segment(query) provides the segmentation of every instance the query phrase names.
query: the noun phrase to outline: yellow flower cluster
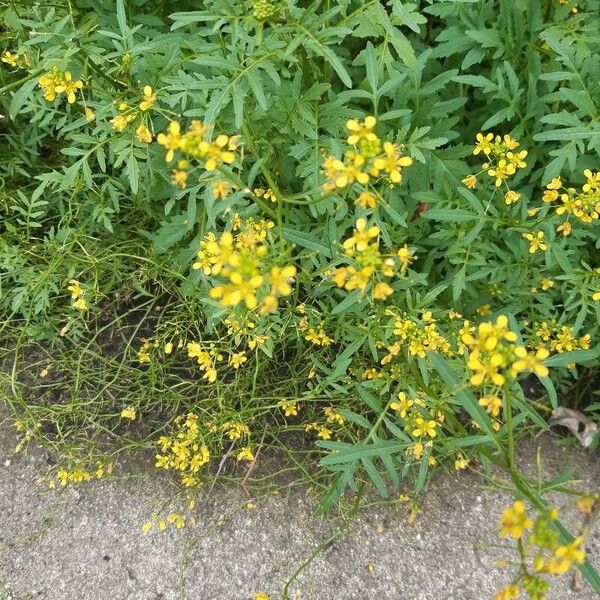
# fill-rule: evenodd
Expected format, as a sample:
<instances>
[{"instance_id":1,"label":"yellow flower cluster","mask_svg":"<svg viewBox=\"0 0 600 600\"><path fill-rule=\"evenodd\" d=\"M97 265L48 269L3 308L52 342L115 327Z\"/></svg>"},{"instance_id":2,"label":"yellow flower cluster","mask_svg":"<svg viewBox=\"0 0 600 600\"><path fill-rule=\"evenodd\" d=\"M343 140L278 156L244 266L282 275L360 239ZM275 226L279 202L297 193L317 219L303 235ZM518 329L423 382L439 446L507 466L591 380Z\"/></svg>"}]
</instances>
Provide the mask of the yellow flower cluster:
<instances>
[{"instance_id":1,"label":"yellow flower cluster","mask_svg":"<svg viewBox=\"0 0 600 600\"><path fill-rule=\"evenodd\" d=\"M71 294L72 304L71 306L79 311L84 312L88 309L87 303L84 297L85 292L80 283L76 279L71 279L68 284L67 289Z\"/></svg>"},{"instance_id":2,"label":"yellow flower cluster","mask_svg":"<svg viewBox=\"0 0 600 600\"><path fill-rule=\"evenodd\" d=\"M305 339L315 346L330 346L334 340L326 333L323 322L321 322L313 327L309 326L309 321L307 316L305 315L298 323L297 327L299 332L303 333Z\"/></svg>"},{"instance_id":3,"label":"yellow flower cluster","mask_svg":"<svg viewBox=\"0 0 600 600\"><path fill-rule=\"evenodd\" d=\"M512 506L505 509L500 520L500 536L511 537L520 542L521 570L520 582L529 597L543 600L549 587L548 581L540 576L544 574L560 575L568 572L572 567L583 563L585 559L585 552L582 547L583 537L578 537L565 544L561 544L554 523L558 519L559 509L551 509L546 513L539 515L535 522L527 513L525 503L518 499ZM495 600L507 600L520 597L520 591L516 581L505 587L495 596ZM526 564L528 557L532 557L532 570ZM531 530L530 534L525 537L526 532Z\"/></svg>"},{"instance_id":4,"label":"yellow flower cluster","mask_svg":"<svg viewBox=\"0 0 600 600\"><path fill-rule=\"evenodd\" d=\"M399 339L387 348L388 354L380 361L383 365L387 364L397 355L403 347L407 348L410 355L424 358L428 352L439 352L448 356L452 355L452 349L449 340L441 334L430 311L424 311L419 319L414 319L405 314L401 316L396 315L393 332Z\"/></svg>"},{"instance_id":5,"label":"yellow flower cluster","mask_svg":"<svg viewBox=\"0 0 600 600\"><path fill-rule=\"evenodd\" d=\"M163 531L167 529L169 525L171 525L178 529L184 528L186 524L184 516L180 513L176 512L171 512L165 518L160 518L158 514L154 514L150 520L143 524L142 529L142 533L148 533L155 525L159 531Z\"/></svg>"},{"instance_id":6,"label":"yellow flower cluster","mask_svg":"<svg viewBox=\"0 0 600 600\"><path fill-rule=\"evenodd\" d=\"M259 198L264 198L262 199L268 200L274 203L278 200L270 188L265 189L261 188L255 188L253 191L255 196Z\"/></svg>"},{"instance_id":7,"label":"yellow flower cluster","mask_svg":"<svg viewBox=\"0 0 600 600\"><path fill-rule=\"evenodd\" d=\"M158 441L160 452L156 456L156 467L174 470L180 472L182 484L186 487L196 487L200 482L198 474L200 470L210 459L210 453L208 447L203 441L198 422L198 416L192 412L184 417L180 416L175 419L176 430L169 436L161 436Z\"/></svg>"},{"instance_id":8,"label":"yellow flower cluster","mask_svg":"<svg viewBox=\"0 0 600 600\"><path fill-rule=\"evenodd\" d=\"M190 158L202 161L205 169L209 171L214 171L224 164L232 164L235 160L235 151L237 147L239 136L218 135L214 140L208 142L207 138L211 128L199 121L193 119L186 133L181 134L181 124L177 121L170 121L166 133L158 133L157 142L167 149L166 162L172 162L176 152L180 152ZM183 170L181 161L178 170Z\"/></svg>"},{"instance_id":9,"label":"yellow flower cluster","mask_svg":"<svg viewBox=\"0 0 600 600\"><path fill-rule=\"evenodd\" d=\"M556 215L567 215L567 219L559 228L559 234L569 235L572 229L572 225L568 220L568 216L571 215L586 224L598 219L600 215L600 172L596 172L586 169L583 174L587 180L579 190L571 187L565 188L560 177L556 177L547 185L542 198L544 203L553 205Z\"/></svg>"},{"instance_id":10,"label":"yellow flower cluster","mask_svg":"<svg viewBox=\"0 0 600 600\"><path fill-rule=\"evenodd\" d=\"M212 288L209 293L211 298L218 300L223 307L234 307L243 302L248 310L258 307L261 314L273 312L277 309L279 297L287 296L292 293L292 285L297 269L292 265L268 267L270 248L267 238L267 232L274 226L273 222L248 220L239 233L225 232L218 238L214 233L210 233L201 241L197 259L192 269L200 269L204 274L226 278L226 282Z\"/></svg>"},{"instance_id":11,"label":"yellow flower cluster","mask_svg":"<svg viewBox=\"0 0 600 600\"><path fill-rule=\"evenodd\" d=\"M364 291L372 280L381 277L391 278L399 273L404 274L408 267L416 258L411 250L406 245L394 254L384 255L379 251L379 227L368 224L366 219L361 217L357 219L352 235L343 242L343 249L346 256L356 261L357 266L352 265L336 268L331 275L333 280L338 287L351 291L357 289ZM381 280L374 283L372 294L373 300L384 300L393 294L393 288L386 282Z\"/></svg>"},{"instance_id":12,"label":"yellow flower cluster","mask_svg":"<svg viewBox=\"0 0 600 600\"><path fill-rule=\"evenodd\" d=\"M137 139L141 142L148 144L152 143L153 135L147 124L147 118L144 114L152 109L156 101L156 93L151 86L147 85L143 87L141 100L136 107L130 107L128 103L124 101L119 102L117 106L119 114L110 121L114 130L118 132L123 132L128 126L133 121L140 117L135 133Z\"/></svg>"},{"instance_id":13,"label":"yellow flower cluster","mask_svg":"<svg viewBox=\"0 0 600 600\"><path fill-rule=\"evenodd\" d=\"M442 426L445 420L444 414L439 411L432 417L424 399L418 396L414 398L409 398L403 390L398 393L398 400L390 403L390 408L396 411L399 417L403 422L403 427L406 433L416 439L413 444L406 449L406 453L416 460L421 460L426 448L433 448L434 438L437 436L438 428ZM438 464L431 454L428 460L431 466Z\"/></svg>"},{"instance_id":14,"label":"yellow flower cluster","mask_svg":"<svg viewBox=\"0 0 600 600\"><path fill-rule=\"evenodd\" d=\"M212 343L206 351L198 342L188 342L187 345L188 356L191 358L195 358L200 368L200 370L204 372L203 379L206 379L210 383L214 383L217 379L218 372L217 374L216 364L224 360L223 356Z\"/></svg>"},{"instance_id":15,"label":"yellow flower cluster","mask_svg":"<svg viewBox=\"0 0 600 600\"><path fill-rule=\"evenodd\" d=\"M538 340L536 346L538 348L548 346L550 351L558 353L568 352L579 349L589 349L592 335L588 334L579 337L575 336L573 327L558 324L555 320L548 322L545 321L534 324L533 331Z\"/></svg>"},{"instance_id":16,"label":"yellow flower cluster","mask_svg":"<svg viewBox=\"0 0 600 600\"><path fill-rule=\"evenodd\" d=\"M316 422L312 422L304 425L304 431L307 432L314 431L317 437L324 440L328 440L332 438L333 432L330 428L323 424L320 424Z\"/></svg>"},{"instance_id":17,"label":"yellow flower cluster","mask_svg":"<svg viewBox=\"0 0 600 600\"><path fill-rule=\"evenodd\" d=\"M298 402L293 400L288 400L284 398L279 401L277 405L283 412L285 417L296 416L298 415L299 409Z\"/></svg>"},{"instance_id":18,"label":"yellow flower cluster","mask_svg":"<svg viewBox=\"0 0 600 600\"><path fill-rule=\"evenodd\" d=\"M56 69L40 77L38 83L44 94L44 99L50 102L54 101L56 97L64 93L67 98L67 102L72 105L75 101L77 92L83 88L83 82L80 80L73 80L72 75L69 71L60 71Z\"/></svg>"},{"instance_id":19,"label":"yellow flower cluster","mask_svg":"<svg viewBox=\"0 0 600 600\"><path fill-rule=\"evenodd\" d=\"M81 467L77 467L71 470L62 468L57 471L55 478L48 481L49 488L55 488L58 482L63 488L69 484L75 485L79 483L101 478L108 474L111 474L113 469L113 462L105 463L97 460L94 468L90 470Z\"/></svg>"},{"instance_id":20,"label":"yellow flower cluster","mask_svg":"<svg viewBox=\"0 0 600 600\"><path fill-rule=\"evenodd\" d=\"M485 159L482 168L494 181L496 187L499 187L517 172L517 169L522 169L526 167L525 159L528 153L526 150L518 151L519 142L508 135L501 136L491 133L485 134L477 133L475 147L473 151L474 155L482 154ZM506 204L510 205L519 200L521 194L508 189L504 197ZM462 182L469 188L474 188L477 181L477 175L468 175Z\"/></svg>"},{"instance_id":21,"label":"yellow flower cluster","mask_svg":"<svg viewBox=\"0 0 600 600\"><path fill-rule=\"evenodd\" d=\"M18 52L15 54L7 50L3 52L0 58L1 62L6 64L13 68L18 69L25 68L30 66L30 62L28 57L26 53Z\"/></svg>"},{"instance_id":22,"label":"yellow flower cluster","mask_svg":"<svg viewBox=\"0 0 600 600\"><path fill-rule=\"evenodd\" d=\"M515 377L522 372L529 371L541 377L548 376L548 369L542 362L550 355L546 347L540 347L534 352L528 352L525 347L516 344L517 334L510 330L508 326L508 318L504 315L500 315L495 322L484 322L479 325L477 332L466 331L462 336L461 340L469 350L469 357L467 365L472 372L470 383L475 386L490 384L501 387L506 381L506 376Z\"/></svg>"},{"instance_id":23,"label":"yellow flower cluster","mask_svg":"<svg viewBox=\"0 0 600 600\"><path fill-rule=\"evenodd\" d=\"M240 343L244 340L248 347L252 350L264 345L269 339L268 336L262 334L256 333L256 323L249 320L239 321L236 319L226 319L222 322L227 328L227 335L233 336L234 340L233 340L236 345Z\"/></svg>"},{"instance_id":24,"label":"yellow flower cluster","mask_svg":"<svg viewBox=\"0 0 600 600\"><path fill-rule=\"evenodd\" d=\"M347 121L346 126L349 132L347 141L353 148L346 150L343 161L333 156L327 156L324 160L322 168L327 180L323 185L324 191L331 191L344 188L355 183L367 185L372 177L376 178L382 176L386 177L391 184L398 184L402 182L402 168L412 165L412 158L402 155L400 146L389 141L382 142L373 130L377 122L376 118L368 115L363 122L353 119Z\"/></svg>"},{"instance_id":25,"label":"yellow flower cluster","mask_svg":"<svg viewBox=\"0 0 600 600\"><path fill-rule=\"evenodd\" d=\"M137 359L140 364L147 364L151 362L151 357L150 352L152 348L158 348L159 344L158 340L148 340L144 339L137 353Z\"/></svg>"}]
</instances>

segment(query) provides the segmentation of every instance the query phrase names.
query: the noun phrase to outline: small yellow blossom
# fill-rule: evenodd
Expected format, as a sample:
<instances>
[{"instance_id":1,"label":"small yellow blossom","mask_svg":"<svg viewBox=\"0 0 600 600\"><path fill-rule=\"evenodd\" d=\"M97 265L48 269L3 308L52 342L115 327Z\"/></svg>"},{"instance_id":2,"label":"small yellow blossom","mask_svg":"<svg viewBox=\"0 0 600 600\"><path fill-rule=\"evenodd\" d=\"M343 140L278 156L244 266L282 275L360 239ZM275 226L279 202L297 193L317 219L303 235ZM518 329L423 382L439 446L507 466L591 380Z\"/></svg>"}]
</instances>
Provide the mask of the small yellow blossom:
<instances>
[{"instance_id":1,"label":"small yellow blossom","mask_svg":"<svg viewBox=\"0 0 600 600\"><path fill-rule=\"evenodd\" d=\"M278 402L278 406L283 412L285 417L293 416L297 416L299 410L297 401L283 399Z\"/></svg>"},{"instance_id":2,"label":"small yellow blossom","mask_svg":"<svg viewBox=\"0 0 600 600\"><path fill-rule=\"evenodd\" d=\"M238 453L236 457L238 461L244 460L250 462L254 461L255 460L255 456L250 447L246 446L241 449Z\"/></svg>"},{"instance_id":3,"label":"small yellow blossom","mask_svg":"<svg viewBox=\"0 0 600 600\"><path fill-rule=\"evenodd\" d=\"M545 251L549 248L544 238L544 231L538 231L534 233L523 233L522 237L530 242L529 253L532 254L538 251L538 250Z\"/></svg>"},{"instance_id":4,"label":"small yellow blossom","mask_svg":"<svg viewBox=\"0 0 600 600\"><path fill-rule=\"evenodd\" d=\"M132 407L128 407L124 409L123 409L120 414L121 418L122 418L130 420L135 420L136 418L136 412L134 408Z\"/></svg>"},{"instance_id":5,"label":"small yellow blossom","mask_svg":"<svg viewBox=\"0 0 600 600\"><path fill-rule=\"evenodd\" d=\"M248 360L245 351L240 351L242 352L235 353L230 356L229 363L234 369L238 369L240 367Z\"/></svg>"},{"instance_id":6,"label":"small yellow blossom","mask_svg":"<svg viewBox=\"0 0 600 600\"><path fill-rule=\"evenodd\" d=\"M585 559L585 552L581 546L583 541L583 537L577 537L572 542L557 548L548 562L548 571L552 574L559 575L565 573L574 565L582 564Z\"/></svg>"},{"instance_id":7,"label":"small yellow blossom","mask_svg":"<svg viewBox=\"0 0 600 600\"><path fill-rule=\"evenodd\" d=\"M384 282L378 282L373 289L373 300L383 300L387 299L391 295L392 295L394 291L388 283Z\"/></svg>"},{"instance_id":8,"label":"small yellow blossom","mask_svg":"<svg viewBox=\"0 0 600 600\"><path fill-rule=\"evenodd\" d=\"M557 233L561 233L565 237L569 235L572 231L572 226L570 222L566 221L557 227Z\"/></svg>"},{"instance_id":9,"label":"small yellow blossom","mask_svg":"<svg viewBox=\"0 0 600 600\"><path fill-rule=\"evenodd\" d=\"M347 142L352 145L356 145L362 140L371 141L375 141L377 138L376 134L372 131L377 122L376 118L372 116L367 116L363 122L353 119L346 121L346 128L351 132L347 139Z\"/></svg>"},{"instance_id":10,"label":"small yellow blossom","mask_svg":"<svg viewBox=\"0 0 600 600\"><path fill-rule=\"evenodd\" d=\"M513 584L509 584L502 589L499 593L495 595L494 600L511 600L518 599L521 595L518 587Z\"/></svg>"},{"instance_id":11,"label":"small yellow blossom","mask_svg":"<svg viewBox=\"0 0 600 600\"><path fill-rule=\"evenodd\" d=\"M496 418L498 416L502 407L502 400L496 395L492 394L488 394L481 397L478 402L480 406L485 407L488 413Z\"/></svg>"},{"instance_id":12,"label":"small yellow blossom","mask_svg":"<svg viewBox=\"0 0 600 600\"><path fill-rule=\"evenodd\" d=\"M526 509L525 505L522 501L518 500L512 506L505 509L500 522L500 535L504 537L511 535L515 540L521 538L526 530L531 528L533 526L533 522L526 514Z\"/></svg>"},{"instance_id":13,"label":"small yellow blossom","mask_svg":"<svg viewBox=\"0 0 600 600\"><path fill-rule=\"evenodd\" d=\"M433 438L436 436L436 428L438 424L435 420L431 420L425 419L421 417L417 417L415 421L415 427L412 432L413 435L417 437L426 436Z\"/></svg>"},{"instance_id":14,"label":"small yellow blossom","mask_svg":"<svg viewBox=\"0 0 600 600\"><path fill-rule=\"evenodd\" d=\"M84 298L78 298L77 300L73 302L72 307L82 312L87 311L88 307L87 303Z\"/></svg>"},{"instance_id":15,"label":"small yellow blossom","mask_svg":"<svg viewBox=\"0 0 600 600\"><path fill-rule=\"evenodd\" d=\"M156 100L156 94L153 90L151 86L147 85L143 89L143 99L139 105L139 109L144 112L149 111L153 106Z\"/></svg>"},{"instance_id":16,"label":"small yellow blossom","mask_svg":"<svg viewBox=\"0 0 600 600\"><path fill-rule=\"evenodd\" d=\"M232 188L231 184L225 181L221 180L216 180L213 184L213 188L212 188L214 199L222 199L226 198L229 194Z\"/></svg>"},{"instance_id":17,"label":"small yellow blossom","mask_svg":"<svg viewBox=\"0 0 600 600\"><path fill-rule=\"evenodd\" d=\"M506 192L504 196L504 200L507 205L510 205L516 202L520 199L521 195L520 193L510 190Z\"/></svg>"},{"instance_id":18,"label":"small yellow blossom","mask_svg":"<svg viewBox=\"0 0 600 600\"><path fill-rule=\"evenodd\" d=\"M151 133L147 126L142 124L136 130L136 137L138 140L147 144L151 143L153 138Z\"/></svg>"},{"instance_id":19,"label":"small yellow blossom","mask_svg":"<svg viewBox=\"0 0 600 600\"><path fill-rule=\"evenodd\" d=\"M462 183L468 188L470 189L474 189L476 185L477 181L477 180L476 176L471 174L466 177L462 179Z\"/></svg>"},{"instance_id":20,"label":"small yellow blossom","mask_svg":"<svg viewBox=\"0 0 600 600\"><path fill-rule=\"evenodd\" d=\"M355 204L365 209L374 209L377 205L377 197L369 191L363 191L356 199Z\"/></svg>"}]
</instances>

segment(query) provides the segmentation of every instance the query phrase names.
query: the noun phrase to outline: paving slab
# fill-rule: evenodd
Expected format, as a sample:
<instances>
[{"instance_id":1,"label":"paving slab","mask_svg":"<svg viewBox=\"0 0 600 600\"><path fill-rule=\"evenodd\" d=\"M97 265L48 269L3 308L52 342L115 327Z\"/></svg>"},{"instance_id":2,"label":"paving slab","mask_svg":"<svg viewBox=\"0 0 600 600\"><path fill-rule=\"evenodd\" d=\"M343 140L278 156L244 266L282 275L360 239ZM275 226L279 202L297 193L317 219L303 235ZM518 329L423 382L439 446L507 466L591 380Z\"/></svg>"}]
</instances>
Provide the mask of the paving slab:
<instances>
[{"instance_id":1,"label":"paving slab","mask_svg":"<svg viewBox=\"0 0 600 600\"><path fill-rule=\"evenodd\" d=\"M16 433L7 423L0 426L0 600L252 600L254 592L267 592L272 600L282 598L286 584L302 564L307 565L285 591L292 600L484 600L492 597L510 578L510 571L497 567L497 558L511 556L498 547L497 520L510 498L498 492L485 489L480 477L467 472L442 474L432 482L421 502L422 510L411 525L407 521L408 506L401 502L372 506L361 510L344 533L327 542L345 520L314 516L316 501L310 489L300 487L278 493L249 498L239 486L217 487L194 508L195 526L142 533L141 526L160 507L170 504L177 489L171 480L142 464L132 475L117 468L113 477L54 491L38 481L48 470L48 456L37 446L15 455ZM541 440L546 474L558 473L562 468L573 468L584 489L600 488L600 460L575 448L560 447L546 435ZM571 576L556 578L547 600L591 600L598 597L585 583L581 592L571 591ZM592 564L600 568L600 536L596 530L586 547ZM534 468L537 446L531 442L522 449L522 461Z\"/></svg>"}]
</instances>

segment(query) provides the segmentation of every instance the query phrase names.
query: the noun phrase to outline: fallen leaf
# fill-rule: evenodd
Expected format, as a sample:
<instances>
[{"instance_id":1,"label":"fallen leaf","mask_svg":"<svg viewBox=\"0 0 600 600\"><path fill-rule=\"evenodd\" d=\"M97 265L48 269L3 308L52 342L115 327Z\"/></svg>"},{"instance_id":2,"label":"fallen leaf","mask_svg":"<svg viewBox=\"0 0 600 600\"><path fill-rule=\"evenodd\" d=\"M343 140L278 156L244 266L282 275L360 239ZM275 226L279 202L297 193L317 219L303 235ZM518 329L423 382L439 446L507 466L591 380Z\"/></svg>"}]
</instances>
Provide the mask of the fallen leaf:
<instances>
[{"instance_id":1,"label":"fallen leaf","mask_svg":"<svg viewBox=\"0 0 600 600\"><path fill-rule=\"evenodd\" d=\"M558 407L553 413L549 421L549 426L564 426L578 439L583 447L590 446L598 428L596 423L580 411L563 407Z\"/></svg>"}]
</instances>

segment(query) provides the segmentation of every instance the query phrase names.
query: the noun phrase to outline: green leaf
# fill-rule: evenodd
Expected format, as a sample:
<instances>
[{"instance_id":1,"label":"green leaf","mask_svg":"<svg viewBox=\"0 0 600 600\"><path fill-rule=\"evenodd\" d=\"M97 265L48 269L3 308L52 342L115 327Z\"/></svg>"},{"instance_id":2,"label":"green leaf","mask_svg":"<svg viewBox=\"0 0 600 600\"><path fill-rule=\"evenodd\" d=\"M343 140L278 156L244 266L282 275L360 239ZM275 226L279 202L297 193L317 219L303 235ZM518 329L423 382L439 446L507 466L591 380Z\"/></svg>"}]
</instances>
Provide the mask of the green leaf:
<instances>
[{"instance_id":1,"label":"green leaf","mask_svg":"<svg viewBox=\"0 0 600 600\"><path fill-rule=\"evenodd\" d=\"M25 103L29 100L34 89L37 85L38 81L37 77L26 82L13 94L9 108L9 114L12 119L14 119Z\"/></svg>"},{"instance_id":2,"label":"green leaf","mask_svg":"<svg viewBox=\"0 0 600 600\"><path fill-rule=\"evenodd\" d=\"M319 238L312 233L300 231L295 229L284 227L283 232L284 239L292 243L316 252L321 255L327 258L332 258L331 250L319 240Z\"/></svg>"},{"instance_id":3,"label":"green leaf","mask_svg":"<svg viewBox=\"0 0 600 600\"><path fill-rule=\"evenodd\" d=\"M600 344L594 348L586 350L578 350L556 354L550 357L544 361L544 364L549 367L563 367L569 364L574 363L578 364L585 363L600 357Z\"/></svg>"},{"instance_id":4,"label":"green leaf","mask_svg":"<svg viewBox=\"0 0 600 600\"><path fill-rule=\"evenodd\" d=\"M445 222L464 222L477 219L480 217L479 216L464 209L456 208L431 208L421 213L421 217L429 220L433 220Z\"/></svg>"}]
</instances>

